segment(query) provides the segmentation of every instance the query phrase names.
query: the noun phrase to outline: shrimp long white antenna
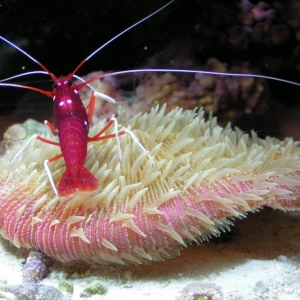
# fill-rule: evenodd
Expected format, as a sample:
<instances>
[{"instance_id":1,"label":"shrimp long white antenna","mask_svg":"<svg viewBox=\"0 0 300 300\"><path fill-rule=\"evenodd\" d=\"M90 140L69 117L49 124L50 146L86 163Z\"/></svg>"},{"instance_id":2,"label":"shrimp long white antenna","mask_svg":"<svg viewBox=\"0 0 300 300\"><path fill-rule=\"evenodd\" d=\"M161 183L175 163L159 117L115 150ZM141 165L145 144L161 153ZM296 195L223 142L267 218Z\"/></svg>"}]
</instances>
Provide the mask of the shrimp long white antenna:
<instances>
[{"instance_id":1,"label":"shrimp long white antenna","mask_svg":"<svg viewBox=\"0 0 300 300\"><path fill-rule=\"evenodd\" d=\"M25 76L30 75L34 75L38 74L49 75L47 72L43 71L30 71L32 72L28 72L16 75L0 80L0 83L6 82L7 81ZM92 89L95 93L96 95L101 97L106 101L111 103L118 104L118 102L114 99L111 97L95 90L90 84L87 84L88 87ZM81 82L85 82L85 80L79 76L74 74L73 77L81 81ZM5 84L2 85L0 84L0 86L5 86ZM11 86L9 83L7 86ZM120 103L122 103L121 101Z\"/></svg>"},{"instance_id":2,"label":"shrimp long white antenna","mask_svg":"<svg viewBox=\"0 0 300 300\"><path fill-rule=\"evenodd\" d=\"M43 71L30 71L32 72L27 72L20 74L16 75L0 80L0 82L5 82L13 79L18 78L29 75L43 74L48 76L49 74L47 72Z\"/></svg>"},{"instance_id":3,"label":"shrimp long white antenna","mask_svg":"<svg viewBox=\"0 0 300 300\"><path fill-rule=\"evenodd\" d=\"M172 0L157 10L146 17L140 20L124 30L118 34L98 48L80 63L75 69L72 73L73 74L75 74L81 66L93 56L105 47L122 35L138 25L158 13L165 8L175 1L176 0Z\"/></svg>"},{"instance_id":4,"label":"shrimp long white antenna","mask_svg":"<svg viewBox=\"0 0 300 300\"><path fill-rule=\"evenodd\" d=\"M106 78L104 77L111 76L129 74L148 72L158 72L162 73L166 72L173 73L183 73L200 74L204 74L220 76L241 77L250 77L266 79L285 83L297 86L300 86L300 83L280 78L275 77L256 74L246 73L228 73L224 72L206 71L193 70L183 69L133 69L135 70L130 70L118 71L100 75L90 79L83 83L78 86L79 88L80 89L91 82L97 79Z\"/></svg>"},{"instance_id":5,"label":"shrimp long white antenna","mask_svg":"<svg viewBox=\"0 0 300 300\"><path fill-rule=\"evenodd\" d=\"M17 84L9 83L0 83L0 86L7 87L13 87L26 89L35 91L43 94L49 97L52 97L52 92L41 90L41 89L29 86Z\"/></svg>"},{"instance_id":6,"label":"shrimp long white antenna","mask_svg":"<svg viewBox=\"0 0 300 300\"><path fill-rule=\"evenodd\" d=\"M104 98L108 102L120 104L124 102L117 102L112 98L106 95L95 90L89 83L96 79L102 78L115 75L120 75L136 73L147 72L158 72L162 73L163 72L178 73L183 72L181 73L203 74L221 76L226 76L235 77L233 76L242 77L252 77L277 81L298 86L300 86L300 83L280 78L269 76L257 74L249 73L232 73L209 71L196 70L176 69L137 69L131 70L120 71L103 74L88 80L88 82L79 76L74 74L73 77L81 81L85 85L89 86L96 94ZM49 75L46 71L32 71L16 75L0 80L0 83L2 83L13 79L18 78L29 75L34 75L38 74ZM0 84L2 86L6 86L4 84Z\"/></svg>"},{"instance_id":7,"label":"shrimp long white antenna","mask_svg":"<svg viewBox=\"0 0 300 300\"><path fill-rule=\"evenodd\" d=\"M8 44L12 46L12 47L16 49L25 55L31 60L37 64L43 69L47 72L53 81L56 81L57 79L57 77L48 70L45 66L30 55L22 49L16 45L5 38L1 36L0 35L0 39L4 41Z\"/></svg>"}]
</instances>

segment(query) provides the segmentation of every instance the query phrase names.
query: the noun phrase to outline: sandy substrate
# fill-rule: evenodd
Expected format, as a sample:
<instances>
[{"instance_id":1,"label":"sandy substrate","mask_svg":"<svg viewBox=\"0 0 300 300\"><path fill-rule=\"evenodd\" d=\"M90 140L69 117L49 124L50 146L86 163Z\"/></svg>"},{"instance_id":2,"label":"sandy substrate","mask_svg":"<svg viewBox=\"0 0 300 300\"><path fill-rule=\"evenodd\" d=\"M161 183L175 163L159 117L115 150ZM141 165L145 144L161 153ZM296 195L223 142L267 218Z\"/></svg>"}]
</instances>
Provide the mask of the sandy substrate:
<instances>
[{"instance_id":1,"label":"sandy substrate","mask_svg":"<svg viewBox=\"0 0 300 300\"><path fill-rule=\"evenodd\" d=\"M300 213L285 213L277 211L265 210L259 213L251 214L244 220L236 221L231 234L226 234L222 239L198 245L191 245L182 251L181 255L167 261L138 266L100 265L89 265L78 263L72 266L68 266L55 262L51 268L51 273L40 283L57 287L60 282L66 281L74 285L73 295L65 299L81 299L80 294L83 289L94 280L98 280L109 289L105 296L93 296L88 299L157 299L172 300L179 299L183 288L193 282L199 284L199 292L203 287L202 283L213 283L221 288L225 299L239 300L244 299L274 299L287 300L300 299ZM22 267L29 252L16 248L1 238L0 243L0 280L5 280L10 284L21 284Z\"/></svg>"}]
</instances>

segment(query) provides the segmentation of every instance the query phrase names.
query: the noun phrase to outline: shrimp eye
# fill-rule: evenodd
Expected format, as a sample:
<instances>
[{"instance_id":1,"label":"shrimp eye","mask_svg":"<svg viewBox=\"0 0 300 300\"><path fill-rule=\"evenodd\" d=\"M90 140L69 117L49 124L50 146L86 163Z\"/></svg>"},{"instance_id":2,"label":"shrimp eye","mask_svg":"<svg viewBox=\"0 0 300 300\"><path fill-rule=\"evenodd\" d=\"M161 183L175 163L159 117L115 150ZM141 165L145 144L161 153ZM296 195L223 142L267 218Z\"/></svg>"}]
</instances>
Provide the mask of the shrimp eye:
<instances>
[{"instance_id":1,"label":"shrimp eye","mask_svg":"<svg viewBox=\"0 0 300 300\"><path fill-rule=\"evenodd\" d=\"M53 89L56 90L57 90L58 86L58 84L56 83L53 84Z\"/></svg>"},{"instance_id":2,"label":"shrimp eye","mask_svg":"<svg viewBox=\"0 0 300 300\"><path fill-rule=\"evenodd\" d=\"M68 80L68 86L71 87L73 85L73 81L72 80Z\"/></svg>"}]
</instances>

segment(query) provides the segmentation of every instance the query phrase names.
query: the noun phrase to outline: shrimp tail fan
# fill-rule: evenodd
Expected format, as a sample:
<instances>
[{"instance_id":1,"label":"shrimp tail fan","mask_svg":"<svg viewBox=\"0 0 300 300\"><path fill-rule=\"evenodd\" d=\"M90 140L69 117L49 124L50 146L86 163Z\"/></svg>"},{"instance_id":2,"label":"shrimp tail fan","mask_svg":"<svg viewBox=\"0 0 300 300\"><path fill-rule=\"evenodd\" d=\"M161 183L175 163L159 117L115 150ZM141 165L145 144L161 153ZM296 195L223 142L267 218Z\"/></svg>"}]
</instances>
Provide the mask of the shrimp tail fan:
<instances>
[{"instance_id":1,"label":"shrimp tail fan","mask_svg":"<svg viewBox=\"0 0 300 300\"><path fill-rule=\"evenodd\" d=\"M71 168L67 168L63 174L61 178L60 182L58 186L58 193L60 197L65 197L70 195L78 191L84 192L88 192L96 190L99 186L98 181L92 173L83 166L72 166Z\"/></svg>"}]
</instances>

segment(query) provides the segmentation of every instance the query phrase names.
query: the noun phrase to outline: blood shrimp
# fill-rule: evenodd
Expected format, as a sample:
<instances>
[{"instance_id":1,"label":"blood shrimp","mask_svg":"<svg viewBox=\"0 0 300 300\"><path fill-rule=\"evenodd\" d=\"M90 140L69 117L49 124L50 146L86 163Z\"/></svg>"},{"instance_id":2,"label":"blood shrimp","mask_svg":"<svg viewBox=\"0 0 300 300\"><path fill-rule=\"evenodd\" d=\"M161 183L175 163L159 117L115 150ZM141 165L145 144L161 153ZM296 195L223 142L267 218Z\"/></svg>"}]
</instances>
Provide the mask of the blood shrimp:
<instances>
[{"instance_id":1,"label":"blood shrimp","mask_svg":"<svg viewBox=\"0 0 300 300\"><path fill-rule=\"evenodd\" d=\"M123 131L108 135L103 135L113 124L117 119L111 118L104 128L93 137L88 136L90 124L94 109L95 101L95 96L93 92L86 110L79 95L79 91L85 86L100 76L96 77L77 85L72 80L76 73L82 65L103 48L114 40L140 23L154 15L163 9L175 0L172 0L164 6L126 29L98 48L78 65L75 70L66 76L57 77L48 70L45 66L23 50L0 35L0 39L7 43L25 55L40 66L50 76L53 81L53 91L45 91L34 87L16 84L4 83L0 84L2 86L9 86L23 88L36 91L53 98L54 106L54 125L45 120L45 124L54 132L58 134L59 143L51 141L37 135L36 138L43 142L61 147L61 154L45 161L45 167L54 191L61 197L65 197L71 195L77 191L84 192L95 191L99 186L98 181L91 172L84 167L87 151L87 143L93 141L98 141L111 138L122 135L129 131ZM47 164L63 157L65 161L66 169L61 178L57 190L52 180ZM104 96L105 99L109 99L113 101L110 97ZM142 145L139 146L143 149Z\"/></svg>"},{"instance_id":2,"label":"blood shrimp","mask_svg":"<svg viewBox=\"0 0 300 300\"><path fill-rule=\"evenodd\" d=\"M288 83L297 84L291 81L260 75L248 74L226 73L193 70L171 69L143 69L122 71L114 72L94 77L79 84L74 84L73 79L81 66L102 49L116 39L142 22L156 14L175 1L173 0L168 3L153 13L124 30L120 33L98 48L79 64L71 73L66 76L57 77L48 70L45 66L19 47L1 36L0 39L19 51L41 67L51 78L54 82L53 91L45 91L31 86L8 83L0 83L0 86L6 86L22 88L33 90L53 98L54 106L54 126L45 120L45 125L58 135L59 142L55 142L47 139L41 136L36 135L37 139L43 142L54 145L59 146L61 150L60 154L45 161L44 165L54 191L61 197L65 197L73 194L77 191L86 192L97 190L99 187L99 183L93 174L88 170L84 166L87 154L87 146L88 142L97 141L113 138L118 138L118 136L128 133L138 142L134 136L129 130L125 130L118 132L115 117L111 118L103 129L94 136L90 138L88 135L95 104L95 94L93 91L89 104L85 107L79 95L79 91L93 81L97 79L115 75L148 72L174 72L197 73L217 75L253 77L277 80ZM58 184L57 191L47 164L64 157L66 168ZM115 124L115 129L113 134L104 135L113 124ZM109 101L114 101L109 96L102 95L103 98ZM140 143L139 145L142 150L146 151ZM23 76L29 73L19 75ZM19 77L15 75L13 78Z\"/></svg>"}]
</instances>

